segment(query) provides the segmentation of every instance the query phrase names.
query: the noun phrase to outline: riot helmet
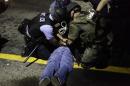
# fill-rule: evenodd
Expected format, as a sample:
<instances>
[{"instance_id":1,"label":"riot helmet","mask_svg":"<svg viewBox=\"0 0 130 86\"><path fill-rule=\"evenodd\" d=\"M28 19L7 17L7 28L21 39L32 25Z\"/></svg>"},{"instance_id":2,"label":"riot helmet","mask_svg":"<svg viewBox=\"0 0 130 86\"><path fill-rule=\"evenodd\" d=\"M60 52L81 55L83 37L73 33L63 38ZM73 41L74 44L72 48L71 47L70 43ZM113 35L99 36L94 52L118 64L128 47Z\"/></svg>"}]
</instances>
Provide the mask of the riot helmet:
<instances>
[{"instance_id":1,"label":"riot helmet","mask_svg":"<svg viewBox=\"0 0 130 86\"><path fill-rule=\"evenodd\" d=\"M50 9L49 10L51 15L54 20L59 21L64 20L66 17L66 7L62 5L62 4L57 1L55 1L50 5Z\"/></svg>"},{"instance_id":2,"label":"riot helmet","mask_svg":"<svg viewBox=\"0 0 130 86\"><path fill-rule=\"evenodd\" d=\"M81 10L81 6L75 2L70 2L67 6L67 12L68 18L69 16L71 20L71 11L74 11L74 13L80 12Z\"/></svg>"},{"instance_id":3,"label":"riot helmet","mask_svg":"<svg viewBox=\"0 0 130 86\"><path fill-rule=\"evenodd\" d=\"M67 13L69 13L73 10L76 12L79 11L81 11L81 6L75 2L72 2L68 4L67 7ZM76 7L78 9L74 10Z\"/></svg>"}]
</instances>

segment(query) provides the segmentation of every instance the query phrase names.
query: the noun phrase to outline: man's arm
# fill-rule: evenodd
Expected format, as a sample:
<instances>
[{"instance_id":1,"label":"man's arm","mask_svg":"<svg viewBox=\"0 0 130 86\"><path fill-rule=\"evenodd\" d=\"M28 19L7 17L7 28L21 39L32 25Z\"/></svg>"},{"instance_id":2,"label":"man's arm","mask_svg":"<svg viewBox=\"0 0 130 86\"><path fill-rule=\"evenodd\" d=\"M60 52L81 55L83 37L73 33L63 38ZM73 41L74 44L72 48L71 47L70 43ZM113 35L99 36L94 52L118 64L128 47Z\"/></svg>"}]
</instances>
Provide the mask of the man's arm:
<instances>
[{"instance_id":1,"label":"man's arm","mask_svg":"<svg viewBox=\"0 0 130 86\"><path fill-rule=\"evenodd\" d=\"M57 46L59 45L57 40L56 39L53 34L53 27L49 25L44 25L40 27L40 31L44 34L46 38L52 45Z\"/></svg>"},{"instance_id":2,"label":"man's arm","mask_svg":"<svg viewBox=\"0 0 130 86\"><path fill-rule=\"evenodd\" d=\"M111 0L101 0L98 5L96 9L97 12L99 12L103 9L106 4L109 4L107 3Z\"/></svg>"},{"instance_id":3,"label":"man's arm","mask_svg":"<svg viewBox=\"0 0 130 86\"><path fill-rule=\"evenodd\" d=\"M97 6L95 10L95 12L93 16L92 15L92 20L96 22L101 16L102 14L101 13L103 12L101 12L105 6L109 3L110 0L100 0L100 1Z\"/></svg>"}]
</instances>

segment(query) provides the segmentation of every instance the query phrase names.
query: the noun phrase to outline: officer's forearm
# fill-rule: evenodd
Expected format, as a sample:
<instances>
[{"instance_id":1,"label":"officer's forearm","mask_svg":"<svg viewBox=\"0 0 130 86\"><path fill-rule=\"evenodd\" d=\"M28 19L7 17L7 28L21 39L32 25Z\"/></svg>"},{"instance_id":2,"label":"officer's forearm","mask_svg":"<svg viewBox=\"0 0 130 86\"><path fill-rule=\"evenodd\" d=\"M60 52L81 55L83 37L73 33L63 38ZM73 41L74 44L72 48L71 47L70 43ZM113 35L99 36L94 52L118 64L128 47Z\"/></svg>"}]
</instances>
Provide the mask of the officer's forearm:
<instances>
[{"instance_id":1,"label":"officer's forearm","mask_svg":"<svg viewBox=\"0 0 130 86\"><path fill-rule=\"evenodd\" d=\"M62 42L64 38L61 36L63 35L57 34L57 36Z\"/></svg>"},{"instance_id":2,"label":"officer's forearm","mask_svg":"<svg viewBox=\"0 0 130 86\"><path fill-rule=\"evenodd\" d=\"M69 30L68 39L74 40L78 38L80 30L77 24L71 24Z\"/></svg>"},{"instance_id":3,"label":"officer's forearm","mask_svg":"<svg viewBox=\"0 0 130 86\"><path fill-rule=\"evenodd\" d=\"M68 39L69 38L64 38L62 35L58 34L57 33L57 37L62 41L66 43L66 42Z\"/></svg>"},{"instance_id":4,"label":"officer's forearm","mask_svg":"<svg viewBox=\"0 0 130 86\"><path fill-rule=\"evenodd\" d=\"M96 11L99 11L100 12L109 1L110 0L101 0L98 5L96 9Z\"/></svg>"}]
</instances>

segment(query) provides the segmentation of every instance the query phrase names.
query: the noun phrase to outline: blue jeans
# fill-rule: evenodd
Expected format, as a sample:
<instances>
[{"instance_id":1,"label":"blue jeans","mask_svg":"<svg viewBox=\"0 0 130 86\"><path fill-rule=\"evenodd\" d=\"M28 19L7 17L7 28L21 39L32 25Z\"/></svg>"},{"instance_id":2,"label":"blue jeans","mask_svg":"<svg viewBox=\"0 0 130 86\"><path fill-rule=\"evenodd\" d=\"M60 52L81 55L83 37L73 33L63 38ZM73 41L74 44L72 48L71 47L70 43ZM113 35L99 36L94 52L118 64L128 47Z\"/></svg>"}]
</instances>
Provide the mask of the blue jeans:
<instances>
[{"instance_id":1,"label":"blue jeans","mask_svg":"<svg viewBox=\"0 0 130 86\"><path fill-rule=\"evenodd\" d=\"M67 78L67 74L71 72L73 68L73 62L74 62L72 54L69 48L64 46L63 46L61 47L60 47L55 50L54 51L49 58L48 63L44 70L43 71L40 79L43 79L47 77L51 78L51 77L55 76L59 78L61 83L63 84L63 82L64 84Z\"/></svg>"}]
</instances>

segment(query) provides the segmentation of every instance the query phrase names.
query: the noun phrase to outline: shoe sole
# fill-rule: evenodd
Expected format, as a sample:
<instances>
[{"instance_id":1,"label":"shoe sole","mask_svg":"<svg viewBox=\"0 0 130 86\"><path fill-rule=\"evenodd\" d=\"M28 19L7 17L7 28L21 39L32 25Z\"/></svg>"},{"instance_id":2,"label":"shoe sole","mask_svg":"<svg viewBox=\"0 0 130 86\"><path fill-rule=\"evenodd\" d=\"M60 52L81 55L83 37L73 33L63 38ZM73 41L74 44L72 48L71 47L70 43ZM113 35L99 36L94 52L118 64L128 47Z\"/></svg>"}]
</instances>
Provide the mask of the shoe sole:
<instances>
[{"instance_id":1,"label":"shoe sole","mask_svg":"<svg viewBox=\"0 0 130 86\"><path fill-rule=\"evenodd\" d=\"M55 86L61 86L57 78L56 77L52 77L51 80L52 85Z\"/></svg>"},{"instance_id":2,"label":"shoe sole","mask_svg":"<svg viewBox=\"0 0 130 86\"><path fill-rule=\"evenodd\" d=\"M40 86L48 86L50 84L50 80L47 78L46 78L40 82L39 85Z\"/></svg>"}]
</instances>

